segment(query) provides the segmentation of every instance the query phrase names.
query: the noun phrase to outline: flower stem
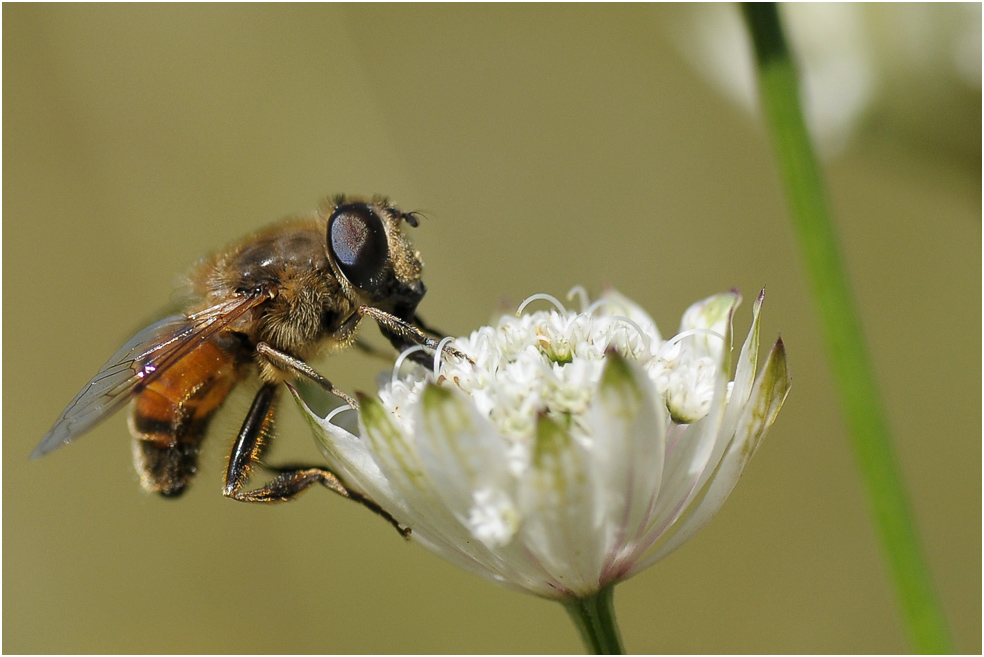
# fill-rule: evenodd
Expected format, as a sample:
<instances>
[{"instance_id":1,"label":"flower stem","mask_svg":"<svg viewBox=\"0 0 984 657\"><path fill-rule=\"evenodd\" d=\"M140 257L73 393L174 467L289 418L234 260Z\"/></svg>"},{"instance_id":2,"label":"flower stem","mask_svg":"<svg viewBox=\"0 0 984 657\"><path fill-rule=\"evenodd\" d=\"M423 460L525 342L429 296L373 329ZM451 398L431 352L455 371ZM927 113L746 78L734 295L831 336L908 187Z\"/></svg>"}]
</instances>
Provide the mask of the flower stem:
<instances>
[{"instance_id":1,"label":"flower stem","mask_svg":"<svg viewBox=\"0 0 984 657\"><path fill-rule=\"evenodd\" d=\"M772 139L806 273L819 316L841 404L868 499L869 508L889 566L912 648L923 653L953 653L954 647L923 556L894 449L863 340L861 326L834 234L821 175L803 119L796 72L784 35L775 3L744 3L742 9L754 44L762 107Z\"/></svg>"},{"instance_id":2,"label":"flower stem","mask_svg":"<svg viewBox=\"0 0 984 657\"><path fill-rule=\"evenodd\" d=\"M615 615L613 600L614 585L610 585L588 597L563 601L564 606L578 629L587 651L591 654L625 654Z\"/></svg>"}]
</instances>

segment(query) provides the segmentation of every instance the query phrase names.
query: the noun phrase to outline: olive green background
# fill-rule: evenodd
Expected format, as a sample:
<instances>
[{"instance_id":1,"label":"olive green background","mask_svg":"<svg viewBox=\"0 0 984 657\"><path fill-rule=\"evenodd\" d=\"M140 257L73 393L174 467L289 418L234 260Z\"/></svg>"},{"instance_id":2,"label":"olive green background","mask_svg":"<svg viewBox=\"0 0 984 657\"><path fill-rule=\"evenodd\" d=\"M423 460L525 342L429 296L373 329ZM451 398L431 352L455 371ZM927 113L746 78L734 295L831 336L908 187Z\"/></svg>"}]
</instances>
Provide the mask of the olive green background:
<instances>
[{"instance_id":1,"label":"olive green background","mask_svg":"<svg viewBox=\"0 0 984 657\"><path fill-rule=\"evenodd\" d=\"M782 333L795 379L791 395L772 432L716 520L671 557L617 588L616 604L626 645L632 652L898 652L906 647L835 400L764 133L756 119L731 105L692 72L664 35L664 8L643 6L3 6L4 373L3 406L3 652L580 652L579 640L561 606L497 587L444 563L353 504L316 489L292 504L263 508L227 500L219 492L225 454L249 401L243 394L232 398L205 447L198 479L183 500L165 501L141 493L132 467L125 419L115 416L83 439L36 462L26 458L63 407L115 349L167 304L177 276L205 252L283 215L312 208L326 194L381 192L428 217L411 234L425 261L424 318L455 335L485 323L502 301L611 283L649 310L665 332L672 332L690 302L738 285L746 297L736 330L748 328L750 300L765 283L764 340ZM961 652L981 651L981 442L978 333L981 218L980 91L923 110L925 131L896 129L875 117L847 151L827 164L832 205L928 559ZM345 390L370 390L383 362L352 352L316 364ZM272 460L317 460L318 454L294 407L285 407ZM883 112L908 115L888 97Z\"/></svg>"}]
</instances>

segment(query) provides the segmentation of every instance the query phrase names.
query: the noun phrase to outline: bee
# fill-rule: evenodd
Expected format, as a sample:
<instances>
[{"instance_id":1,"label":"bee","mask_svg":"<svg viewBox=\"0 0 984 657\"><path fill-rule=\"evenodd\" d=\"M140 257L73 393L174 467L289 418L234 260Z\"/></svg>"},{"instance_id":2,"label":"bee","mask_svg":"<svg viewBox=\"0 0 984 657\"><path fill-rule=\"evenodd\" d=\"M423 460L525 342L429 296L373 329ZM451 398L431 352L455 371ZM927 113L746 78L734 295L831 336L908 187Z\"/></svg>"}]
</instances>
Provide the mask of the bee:
<instances>
[{"instance_id":1,"label":"bee","mask_svg":"<svg viewBox=\"0 0 984 657\"><path fill-rule=\"evenodd\" d=\"M202 260L191 273L185 311L149 325L124 344L71 401L31 455L37 458L79 437L130 401L129 428L133 438L134 462L144 489L172 499L184 493L197 471L199 450L212 418L238 382L257 376L261 383L232 448L224 478L223 495L245 502L274 502L290 500L316 483L364 504L407 535L408 531L370 499L347 487L337 475L321 466L284 468L267 485L249 488L251 470L260 460L270 437L281 384L302 376L356 408L359 404L306 363L316 355L335 352L354 345L357 326L366 315L375 320L384 336L398 351L418 344L436 350L438 334L425 326L415 312L426 291L421 278L421 259L402 230L402 224L417 227L417 214L401 212L381 196L366 200L337 196L323 203L317 211L267 227ZM447 346L444 352L461 355Z\"/></svg>"}]
</instances>

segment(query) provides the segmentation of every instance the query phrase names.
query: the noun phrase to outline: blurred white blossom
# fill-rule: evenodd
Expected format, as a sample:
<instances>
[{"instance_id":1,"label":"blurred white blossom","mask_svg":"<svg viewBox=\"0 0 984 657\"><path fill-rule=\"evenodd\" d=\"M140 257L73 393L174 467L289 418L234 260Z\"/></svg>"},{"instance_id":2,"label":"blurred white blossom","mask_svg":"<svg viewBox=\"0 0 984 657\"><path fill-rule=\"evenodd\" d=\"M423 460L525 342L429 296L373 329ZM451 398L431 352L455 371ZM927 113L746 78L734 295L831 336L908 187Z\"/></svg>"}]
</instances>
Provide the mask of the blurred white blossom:
<instances>
[{"instance_id":1,"label":"blurred white blossom","mask_svg":"<svg viewBox=\"0 0 984 657\"><path fill-rule=\"evenodd\" d=\"M941 122L957 133L967 127L952 119L956 104L965 104L974 121L979 121L982 67L981 46L981 3L784 3L780 8L787 34L799 63L806 121L823 154L834 155L842 151L864 123L877 117L879 124L890 123L896 131L928 133L937 140L967 139L962 131L951 136L939 133ZM757 107L754 66L749 38L736 4L694 4L655 7L659 22L691 65L717 88L750 112ZM946 114L950 121L940 121L941 114ZM968 102L976 93L976 104Z\"/></svg>"}]
</instances>

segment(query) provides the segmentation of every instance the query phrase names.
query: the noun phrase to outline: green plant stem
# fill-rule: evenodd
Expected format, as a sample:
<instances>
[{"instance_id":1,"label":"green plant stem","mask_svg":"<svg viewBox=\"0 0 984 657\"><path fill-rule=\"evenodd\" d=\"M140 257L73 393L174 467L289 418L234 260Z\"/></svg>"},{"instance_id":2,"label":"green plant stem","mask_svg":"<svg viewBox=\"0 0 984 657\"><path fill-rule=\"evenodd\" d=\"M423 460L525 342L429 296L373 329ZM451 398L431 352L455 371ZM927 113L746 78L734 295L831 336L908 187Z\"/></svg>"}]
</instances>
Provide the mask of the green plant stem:
<instances>
[{"instance_id":1,"label":"green plant stem","mask_svg":"<svg viewBox=\"0 0 984 657\"><path fill-rule=\"evenodd\" d=\"M564 601L564 606L578 629L587 651L592 654L625 654L620 635L614 610L613 599L614 584L606 587L589 597Z\"/></svg>"},{"instance_id":2,"label":"green plant stem","mask_svg":"<svg viewBox=\"0 0 984 657\"><path fill-rule=\"evenodd\" d=\"M830 219L823 182L804 122L799 100L796 70L784 37L775 3L744 3L743 11L754 45L759 81L760 97L767 127L770 131L806 274L818 311L836 385L876 529L888 563L912 648L923 653L953 653L954 647L923 556L894 449L863 340L862 331Z\"/></svg>"}]
</instances>

